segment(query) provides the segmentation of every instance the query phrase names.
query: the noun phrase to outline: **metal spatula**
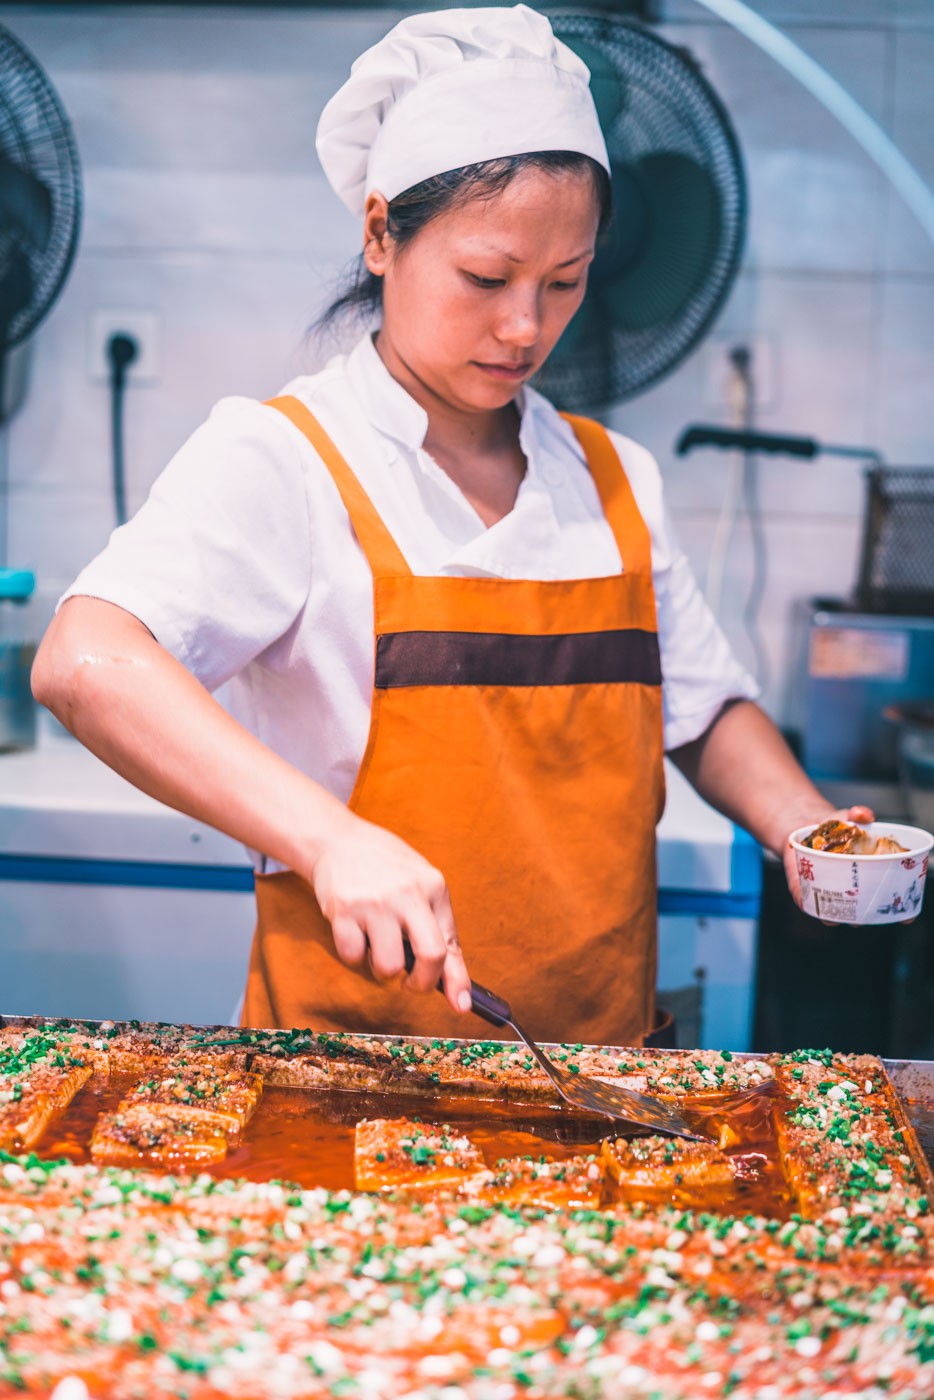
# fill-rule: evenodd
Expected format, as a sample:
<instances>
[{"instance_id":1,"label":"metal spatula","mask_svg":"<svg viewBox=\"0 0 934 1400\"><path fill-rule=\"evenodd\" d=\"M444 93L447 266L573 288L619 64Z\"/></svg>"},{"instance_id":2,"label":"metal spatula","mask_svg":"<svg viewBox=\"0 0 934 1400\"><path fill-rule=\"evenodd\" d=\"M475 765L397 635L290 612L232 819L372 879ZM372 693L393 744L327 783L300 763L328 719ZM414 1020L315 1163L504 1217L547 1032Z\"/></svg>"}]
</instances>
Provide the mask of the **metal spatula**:
<instances>
[{"instance_id":1,"label":"metal spatula","mask_svg":"<svg viewBox=\"0 0 934 1400\"><path fill-rule=\"evenodd\" d=\"M510 1026L526 1045L565 1101L582 1110L649 1128L653 1131L700 1141L712 1140L693 1130L679 1113L656 1099L632 1090L610 1085L580 1074L573 1074L551 1061L515 1020L509 1004L495 993L472 981L470 985L471 1007L474 1013L496 1027ZM416 961L408 939L403 939L407 972L411 971Z\"/></svg>"}]
</instances>

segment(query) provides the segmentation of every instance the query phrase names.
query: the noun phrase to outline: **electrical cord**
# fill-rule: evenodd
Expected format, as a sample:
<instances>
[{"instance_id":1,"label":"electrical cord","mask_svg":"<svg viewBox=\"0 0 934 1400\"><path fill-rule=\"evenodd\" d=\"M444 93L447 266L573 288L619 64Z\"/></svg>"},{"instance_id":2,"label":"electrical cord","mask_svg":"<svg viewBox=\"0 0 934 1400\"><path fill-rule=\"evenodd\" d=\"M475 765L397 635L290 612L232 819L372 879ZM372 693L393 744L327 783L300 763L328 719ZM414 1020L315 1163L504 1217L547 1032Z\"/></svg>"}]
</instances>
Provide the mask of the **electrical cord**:
<instances>
[{"instance_id":1,"label":"electrical cord","mask_svg":"<svg viewBox=\"0 0 934 1400\"><path fill-rule=\"evenodd\" d=\"M139 346L136 338L124 332L116 332L110 336L106 346L106 354L110 369L112 463L113 471L113 489L116 520L118 525L124 524L127 518L124 461L123 428L123 402L129 366L139 357Z\"/></svg>"},{"instance_id":2,"label":"electrical cord","mask_svg":"<svg viewBox=\"0 0 934 1400\"><path fill-rule=\"evenodd\" d=\"M723 591L727 559L743 496L744 468L744 456L738 452L731 452L727 481L711 545L705 587L705 594L709 607L718 620L722 620ZM747 347L739 346L731 351L730 358L732 367L727 389L731 420L739 427L747 429L750 419L750 408L748 400L750 383L737 358Z\"/></svg>"},{"instance_id":3,"label":"electrical cord","mask_svg":"<svg viewBox=\"0 0 934 1400\"><path fill-rule=\"evenodd\" d=\"M753 670L760 687L765 691L769 682L769 662L759 627L759 614L767 583L767 547L758 494L758 462L756 450L759 435L754 432L756 394L751 351L748 345L740 343L730 348L729 357L732 372L729 387L731 414L739 430L693 430L697 438L735 449L730 455L733 459L711 549L705 590L708 603L715 615L720 617L727 556L741 506L747 518L753 557L753 573L742 614L743 623L753 655ZM679 445L679 453L693 445L690 433L685 433ZM807 455L814 455L816 444L810 444L811 450Z\"/></svg>"},{"instance_id":4,"label":"electrical cord","mask_svg":"<svg viewBox=\"0 0 934 1400\"><path fill-rule=\"evenodd\" d=\"M770 680L770 669L768 657L759 627L759 614L766 590L768 567L767 547L758 494L758 464L755 454L747 453L745 461L744 486L744 503L749 527L753 561L753 573L743 612L743 621L754 656L754 673L761 690L767 691Z\"/></svg>"},{"instance_id":5,"label":"electrical cord","mask_svg":"<svg viewBox=\"0 0 934 1400\"><path fill-rule=\"evenodd\" d=\"M758 495L758 459L754 449L748 446L743 453L742 482L744 506L749 528L753 560L752 577L743 610L743 622L753 654L755 678L763 691L767 688L769 679L768 658L758 626L758 619L767 581L767 548ZM742 427L752 437L754 424L756 399L752 352L746 344L738 344L730 352L730 359L742 388L744 411Z\"/></svg>"}]
</instances>

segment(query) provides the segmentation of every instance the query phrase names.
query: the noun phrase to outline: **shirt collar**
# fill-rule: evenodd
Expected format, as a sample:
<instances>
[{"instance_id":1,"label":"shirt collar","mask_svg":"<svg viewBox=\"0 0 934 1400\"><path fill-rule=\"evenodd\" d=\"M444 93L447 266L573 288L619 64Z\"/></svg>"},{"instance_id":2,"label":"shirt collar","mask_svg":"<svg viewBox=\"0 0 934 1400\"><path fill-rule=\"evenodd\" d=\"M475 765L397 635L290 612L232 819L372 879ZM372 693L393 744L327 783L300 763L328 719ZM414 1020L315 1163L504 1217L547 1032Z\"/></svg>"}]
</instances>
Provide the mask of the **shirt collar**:
<instances>
[{"instance_id":1,"label":"shirt collar","mask_svg":"<svg viewBox=\"0 0 934 1400\"><path fill-rule=\"evenodd\" d=\"M378 354L369 330L360 340L348 356L346 370L351 387L362 406L369 422L380 432L412 450L421 449L428 429L428 417L426 412L391 374Z\"/></svg>"},{"instance_id":2,"label":"shirt collar","mask_svg":"<svg viewBox=\"0 0 934 1400\"><path fill-rule=\"evenodd\" d=\"M428 427L428 414L392 375L382 360L368 330L349 354L346 363L347 378L369 421L377 430L411 451L422 450ZM533 389L523 385L515 398L520 415L520 443L529 463L530 474L534 475L537 454L532 445L537 439L538 421L546 411L552 417L555 411L550 403Z\"/></svg>"}]
</instances>

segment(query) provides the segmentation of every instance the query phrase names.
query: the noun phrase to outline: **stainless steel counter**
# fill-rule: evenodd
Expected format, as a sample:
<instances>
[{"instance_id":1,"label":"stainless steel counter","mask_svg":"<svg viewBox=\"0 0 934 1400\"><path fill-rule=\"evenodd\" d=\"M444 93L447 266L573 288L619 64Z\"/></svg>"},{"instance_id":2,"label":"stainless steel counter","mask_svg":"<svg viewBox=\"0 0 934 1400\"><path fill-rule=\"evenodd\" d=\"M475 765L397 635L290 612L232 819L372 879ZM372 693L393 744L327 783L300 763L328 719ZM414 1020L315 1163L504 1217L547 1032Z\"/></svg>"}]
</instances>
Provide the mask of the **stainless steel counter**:
<instances>
[{"instance_id":1,"label":"stainless steel counter","mask_svg":"<svg viewBox=\"0 0 934 1400\"><path fill-rule=\"evenodd\" d=\"M934 1169L934 1061L906 1060L882 1060L896 1089L903 1101L909 1118L917 1134L922 1149L929 1163Z\"/></svg>"}]
</instances>

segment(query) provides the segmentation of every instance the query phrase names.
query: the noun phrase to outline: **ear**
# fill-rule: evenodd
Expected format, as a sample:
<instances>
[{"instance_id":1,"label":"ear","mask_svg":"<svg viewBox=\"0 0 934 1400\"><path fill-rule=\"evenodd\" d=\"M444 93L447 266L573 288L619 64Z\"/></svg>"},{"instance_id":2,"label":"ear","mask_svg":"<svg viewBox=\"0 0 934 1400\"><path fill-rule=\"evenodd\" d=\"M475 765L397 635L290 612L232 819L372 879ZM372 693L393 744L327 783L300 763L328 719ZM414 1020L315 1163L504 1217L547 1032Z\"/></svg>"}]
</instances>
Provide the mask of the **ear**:
<instances>
[{"instance_id":1,"label":"ear","mask_svg":"<svg viewBox=\"0 0 934 1400\"><path fill-rule=\"evenodd\" d=\"M364 215L364 240L363 257L369 271L378 276L384 275L388 261L391 239L388 230L388 203L384 196L378 192L372 192L367 196Z\"/></svg>"}]
</instances>

